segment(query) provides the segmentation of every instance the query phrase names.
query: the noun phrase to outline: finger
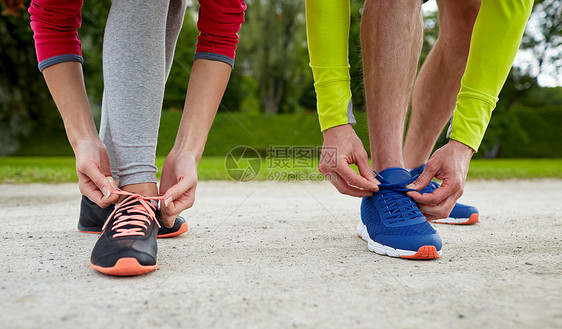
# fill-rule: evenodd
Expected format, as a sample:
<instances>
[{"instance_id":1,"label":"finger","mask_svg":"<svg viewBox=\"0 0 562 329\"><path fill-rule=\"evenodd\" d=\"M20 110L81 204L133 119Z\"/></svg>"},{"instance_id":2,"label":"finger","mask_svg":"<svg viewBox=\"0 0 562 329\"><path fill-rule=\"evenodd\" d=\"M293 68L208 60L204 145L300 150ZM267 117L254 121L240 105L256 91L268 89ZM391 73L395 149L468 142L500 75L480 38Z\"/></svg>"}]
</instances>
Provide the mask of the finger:
<instances>
[{"instance_id":1,"label":"finger","mask_svg":"<svg viewBox=\"0 0 562 329\"><path fill-rule=\"evenodd\" d=\"M178 198L188 190L196 185L196 181L189 179L185 177L180 177L176 184L172 186L165 191L163 189L159 192L164 192L163 199L166 206L171 202Z\"/></svg>"},{"instance_id":2,"label":"finger","mask_svg":"<svg viewBox=\"0 0 562 329\"><path fill-rule=\"evenodd\" d=\"M426 166L424 170L420 176L412 183L405 187L407 188L414 189L419 191L420 190L426 187L431 181L437 172L437 170L435 170L427 166Z\"/></svg>"},{"instance_id":3,"label":"finger","mask_svg":"<svg viewBox=\"0 0 562 329\"><path fill-rule=\"evenodd\" d=\"M372 196L373 192L368 190L364 190L348 185L345 179L344 180L341 176L334 172L323 174L336 188L340 193L356 197L365 197Z\"/></svg>"},{"instance_id":4,"label":"finger","mask_svg":"<svg viewBox=\"0 0 562 329\"><path fill-rule=\"evenodd\" d=\"M416 195L412 196L412 199L421 204L433 205L437 205L439 204L449 197L456 194L457 191L453 188L451 184L445 184L445 183L431 193L425 193L418 196Z\"/></svg>"},{"instance_id":5,"label":"finger","mask_svg":"<svg viewBox=\"0 0 562 329\"><path fill-rule=\"evenodd\" d=\"M419 207L420 211L425 215L427 219L431 220L447 218L450 214L455 204L458 197L457 195L452 195L446 199L438 205L430 205L420 204Z\"/></svg>"},{"instance_id":6,"label":"finger","mask_svg":"<svg viewBox=\"0 0 562 329\"><path fill-rule=\"evenodd\" d=\"M164 202L161 206L162 220L167 227L172 227L175 219L180 212L192 206L194 201L194 193L197 182L194 180L181 177L176 184L165 191L163 198ZM191 197L189 192L193 195Z\"/></svg>"},{"instance_id":7,"label":"finger","mask_svg":"<svg viewBox=\"0 0 562 329\"><path fill-rule=\"evenodd\" d=\"M82 173L78 173L79 179L79 188L81 193L86 196L100 207L105 208L111 204L116 203L120 196L111 194L108 198L102 192L90 178L86 175ZM115 186L115 183L112 179L109 185L112 185L112 190Z\"/></svg>"},{"instance_id":8,"label":"finger","mask_svg":"<svg viewBox=\"0 0 562 329\"><path fill-rule=\"evenodd\" d=\"M375 192L379 190L378 185L381 183L376 179L375 175L371 169L366 155L358 157L356 164L360 173L362 177L366 178L369 182L373 182L374 186L370 189Z\"/></svg>"},{"instance_id":9,"label":"finger","mask_svg":"<svg viewBox=\"0 0 562 329\"><path fill-rule=\"evenodd\" d=\"M114 180L112 176L107 176L105 177L109 180L111 187L112 185L112 193L115 190L119 190L119 186L118 182Z\"/></svg>"},{"instance_id":10,"label":"finger","mask_svg":"<svg viewBox=\"0 0 562 329\"><path fill-rule=\"evenodd\" d=\"M108 177L101 172L96 164L92 162L88 162L84 165L83 165L80 171L84 174L93 182L106 198L108 198L111 196L111 192L114 188L111 183L114 179L108 179Z\"/></svg>"},{"instance_id":11,"label":"finger","mask_svg":"<svg viewBox=\"0 0 562 329\"><path fill-rule=\"evenodd\" d=\"M426 219L429 221L433 221L441 219L444 219L437 216L434 216L430 214L421 213L426 217Z\"/></svg>"},{"instance_id":12,"label":"finger","mask_svg":"<svg viewBox=\"0 0 562 329\"><path fill-rule=\"evenodd\" d=\"M105 198L101 191L95 185L87 176L79 174L79 189L81 193L87 197L92 201L101 207L107 207L108 205L104 199Z\"/></svg>"},{"instance_id":13,"label":"finger","mask_svg":"<svg viewBox=\"0 0 562 329\"><path fill-rule=\"evenodd\" d=\"M422 203L421 200L422 202L421 196L422 194L416 191L410 191L406 193L409 197L413 199L416 203Z\"/></svg>"},{"instance_id":14,"label":"finger","mask_svg":"<svg viewBox=\"0 0 562 329\"><path fill-rule=\"evenodd\" d=\"M338 161L337 166L334 171L342 178L346 181L347 185L367 190L378 190L378 187L376 183L368 180L355 172L345 161Z\"/></svg>"},{"instance_id":15,"label":"finger","mask_svg":"<svg viewBox=\"0 0 562 329\"><path fill-rule=\"evenodd\" d=\"M192 188L182 195L174 200L165 205L161 207L162 220L166 227L172 227L175 221L175 219L182 211L187 209L193 206L195 199L195 188Z\"/></svg>"}]
</instances>

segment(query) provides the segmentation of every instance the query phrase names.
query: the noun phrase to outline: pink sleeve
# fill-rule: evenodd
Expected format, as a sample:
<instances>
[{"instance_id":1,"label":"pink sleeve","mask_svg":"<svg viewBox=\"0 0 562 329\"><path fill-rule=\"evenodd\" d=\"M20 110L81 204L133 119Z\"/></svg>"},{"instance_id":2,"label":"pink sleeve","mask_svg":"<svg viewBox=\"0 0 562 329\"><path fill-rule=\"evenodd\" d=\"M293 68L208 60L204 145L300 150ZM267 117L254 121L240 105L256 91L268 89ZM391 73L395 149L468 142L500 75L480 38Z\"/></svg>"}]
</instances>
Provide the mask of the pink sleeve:
<instances>
[{"instance_id":1,"label":"pink sleeve","mask_svg":"<svg viewBox=\"0 0 562 329\"><path fill-rule=\"evenodd\" d=\"M81 42L78 37L78 29L81 25L81 14L82 0L32 0L29 9L31 20L31 27L34 33L35 45L40 71L51 65L68 61L77 61L82 62Z\"/></svg>"},{"instance_id":2,"label":"pink sleeve","mask_svg":"<svg viewBox=\"0 0 562 329\"><path fill-rule=\"evenodd\" d=\"M195 59L200 58L222 61L233 66L234 64L235 53L239 37L238 33L244 20L244 13L246 6L244 0L199 0L200 6L197 26L200 33L198 37Z\"/></svg>"}]
</instances>

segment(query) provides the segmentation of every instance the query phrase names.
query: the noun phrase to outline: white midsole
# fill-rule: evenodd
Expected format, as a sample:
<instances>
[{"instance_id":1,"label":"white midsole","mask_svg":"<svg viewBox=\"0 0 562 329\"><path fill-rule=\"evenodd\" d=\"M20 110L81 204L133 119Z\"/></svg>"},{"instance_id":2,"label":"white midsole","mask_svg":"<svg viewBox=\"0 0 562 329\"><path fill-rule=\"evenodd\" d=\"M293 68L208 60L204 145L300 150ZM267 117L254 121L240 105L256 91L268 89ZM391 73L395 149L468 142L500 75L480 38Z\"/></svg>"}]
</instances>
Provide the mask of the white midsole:
<instances>
[{"instance_id":1,"label":"white midsole","mask_svg":"<svg viewBox=\"0 0 562 329\"><path fill-rule=\"evenodd\" d=\"M374 241L371 239L366 226L360 220L357 226L357 234L364 240L368 243L368 249L378 254L391 256L392 257L413 256L418 252L416 251L405 250L399 249L395 249L391 247L383 245ZM442 252L442 248L441 250L437 251L438 255L441 256Z\"/></svg>"},{"instance_id":2,"label":"white midsole","mask_svg":"<svg viewBox=\"0 0 562 329\"><path fill-rule=\"evenodd\" d=\"M430 222L434 223L451 224L461 224L469 221L471 219L469 218L453 218L449 217L449 218L440 219L436 220L431 220Z\"/></svg>"}]
</instances>

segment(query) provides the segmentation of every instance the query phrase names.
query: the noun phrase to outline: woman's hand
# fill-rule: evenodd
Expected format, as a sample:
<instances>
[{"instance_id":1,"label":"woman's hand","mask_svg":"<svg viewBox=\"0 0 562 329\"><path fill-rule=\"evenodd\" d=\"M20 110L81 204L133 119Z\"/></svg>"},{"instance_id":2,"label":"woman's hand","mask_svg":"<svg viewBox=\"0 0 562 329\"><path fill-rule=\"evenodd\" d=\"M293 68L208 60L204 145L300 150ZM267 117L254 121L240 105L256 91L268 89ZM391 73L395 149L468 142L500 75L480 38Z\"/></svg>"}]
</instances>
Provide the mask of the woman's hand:
<instances>
[{"instance_id":1,"label":"woman's hand","mask_svg":"<svg viewBox=\"0 0 562 329\"><path fill-rule=\"evenodd\" d=\"M102 141L96 136L95 138L87 139L79 141L74 148L76 159L76 168L78 176L80 192L101 207L104 208L118 201L119 195L111 195L111 190L119 188L113 179L111 174L110 163L107 151Z\"/></svg>"},{"instance_id":2,"label":"woman's hand","mask_svg":"<svg viewBox=\"0 0 562 329\"><path fill-rule=\"evenodd\" d=\"M180 152L173 149L168 155L163 166L160 187L160 195L163 195L163 204L160 205L161 219L166 227L172 227L177 216L184 210L189 208L194 204L195 198L195 192L197 184L197 163L195 157L190 153L184 151Z\"/></svg>"}]
</instances>

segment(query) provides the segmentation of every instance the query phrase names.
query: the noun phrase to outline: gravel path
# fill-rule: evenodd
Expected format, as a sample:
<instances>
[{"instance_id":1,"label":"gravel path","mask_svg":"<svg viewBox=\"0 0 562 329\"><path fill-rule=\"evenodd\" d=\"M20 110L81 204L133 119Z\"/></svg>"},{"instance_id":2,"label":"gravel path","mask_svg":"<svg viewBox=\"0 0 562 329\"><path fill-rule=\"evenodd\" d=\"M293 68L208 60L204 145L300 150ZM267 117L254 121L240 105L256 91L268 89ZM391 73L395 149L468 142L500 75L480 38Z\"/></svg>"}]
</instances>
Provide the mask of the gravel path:
<instances>
[{"instance_id":1,"label":"gravel path","mask_svg":"<svg viewBox=\"0 0 562 329\"><path fill-rule=\"evenodd\" d=\"M0 328L146 328L150 327L221 328L474 328L482 327L561 328L562 322L562 180L537 180L533 181L470 181L462 201L479 206L482 222L472 226L436 226L444 242L443 258L432 261L411 261L380 256L368 251L366 243L356 236L360 200L340 195L328 183L204 182L199 183L196 206L184 213L190 226L189 232L179 238L159 240L159 269L147 275L129 278L110 277L96 272L87 265L96 236L79 233L76 229L80 196L76 185L0 185Z\"/></svg>"}]
</instances>

